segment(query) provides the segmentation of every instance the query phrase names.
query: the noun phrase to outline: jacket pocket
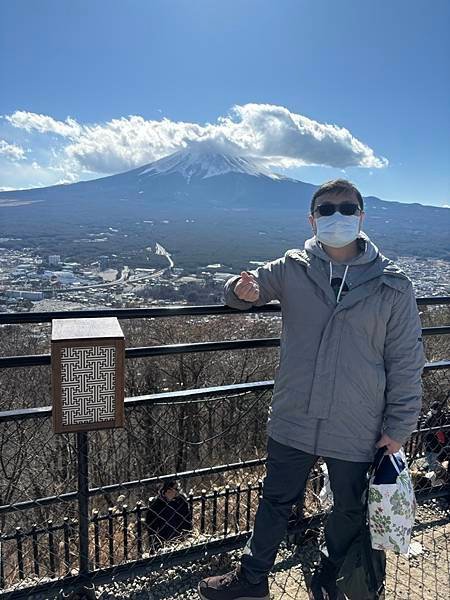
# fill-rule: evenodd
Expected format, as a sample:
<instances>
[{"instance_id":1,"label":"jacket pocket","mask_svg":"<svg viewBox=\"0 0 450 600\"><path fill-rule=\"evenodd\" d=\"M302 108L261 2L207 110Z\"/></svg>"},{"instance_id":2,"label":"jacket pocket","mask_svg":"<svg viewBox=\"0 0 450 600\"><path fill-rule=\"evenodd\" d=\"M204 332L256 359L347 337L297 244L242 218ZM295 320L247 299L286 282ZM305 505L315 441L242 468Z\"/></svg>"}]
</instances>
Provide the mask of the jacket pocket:
<instances>
[{"instance_id":1,"label":"jacket pocket","mask_svg":"<svg viewBox=\"0 0 450 600\"><path fill-rule=\"evenodd\" d=\"M379 432L384 406L384 399L382 391L385 379L384 368L374 363L366 363L365 368L343 368L338 374L335 382L334 401L332 408L332 416L335 426L336 434L366 438L375 437Z\"/></svg>"},{"instance_id":2,"label":"jacket pocket","mask_svg":"<svg viewBox=\"0 0 450 600\"><path fill-rule=\"evenodd\" d=\"M282 386L274 390L271 403L271 415L276 418L292 422L296 422L301 421L303 417L307 412L309 396L304 389Z\"/></svg>"}]
</instances>

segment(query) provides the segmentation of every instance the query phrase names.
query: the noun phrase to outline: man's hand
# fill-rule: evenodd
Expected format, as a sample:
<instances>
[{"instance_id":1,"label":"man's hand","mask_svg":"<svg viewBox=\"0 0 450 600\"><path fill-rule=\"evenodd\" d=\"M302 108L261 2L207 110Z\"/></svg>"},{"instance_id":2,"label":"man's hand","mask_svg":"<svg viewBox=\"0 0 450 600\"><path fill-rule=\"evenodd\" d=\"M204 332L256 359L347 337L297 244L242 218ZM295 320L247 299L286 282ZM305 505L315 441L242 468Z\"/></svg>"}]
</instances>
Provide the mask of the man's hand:
<instances>
[{"instance_id":1,"label":"man's hand","mask_svg":"<svg viewBox=\"0 0 450 600\"><path fill-rule=\"evenodd\" d=\"M234 288L235 293L239 299L250 302L256 302L259 297L259 286L254 276L250 273L246 271L242 271L239 279Z\"/></svg>"},{"instance_id":2,"label":"man's hand","mask_svg":"<svg viewBox=\"0 0 450 600\"><path fill-rule=\"evenodd\" d=\"M382 436L376 444L376 447L379 448L383 446L387 447L385 454L392 454L396 452L401 448L402 444L396 441L391 438L386 434L383 434Z\"/></svg>"}]
</instances>

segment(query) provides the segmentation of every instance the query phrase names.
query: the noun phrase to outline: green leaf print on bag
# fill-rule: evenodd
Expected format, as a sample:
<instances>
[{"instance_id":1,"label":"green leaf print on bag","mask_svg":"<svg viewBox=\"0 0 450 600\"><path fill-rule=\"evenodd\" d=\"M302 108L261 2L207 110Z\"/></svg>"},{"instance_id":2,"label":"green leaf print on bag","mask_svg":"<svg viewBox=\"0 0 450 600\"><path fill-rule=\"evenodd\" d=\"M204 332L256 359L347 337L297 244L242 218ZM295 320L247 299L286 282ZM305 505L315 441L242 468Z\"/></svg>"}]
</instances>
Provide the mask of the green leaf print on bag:
<instances>
[{"instance_id":1,"label":"green leaf print on bag","mask_svg":"<svg viewBox=\"0 0 450 600\"><path fill-rule=\"evenodd\" d=\"M386 516L382 514L382 508L377 508L372 516L372 520L371 520L374 530L378 533L382 534L386 532L390 532L392 529L391 525L392 525L390 516Z\"/></svg>"},{"instance_id":2,"label":"green leaf print on bag","mask_svg":"<svg viewBox=\"0 0 450 600\"><path fill-rule=\"evenodd\" d=\"M380 502L382 499L382 494L377 490L373 487L369 488L369 502L371 503L376 502Z\"/></svg>"},{"instance_id":3,"label":"green leaf print on bag","mask_svg":"<svg viewBox=\"0 0 450 600\"><path fill-rule=\"evenodd\" d=\"M393 531L396 535L397 540L400 539L401 543L404 544L407 537L409 537L411 533L411 527L407 527L400 525L398 525L394 523L392 529Z\"/></svg>"},{"instance_id":4,"label":"green leaf print on bag","mask_svg":"<svg viewBox=\"0 0 450 600\"><path fill-rule=\"evenodd\" d=\"M411 505L407 498L405 494L401 492L397 489L394 493L390 498L390 502L392 510L395 515L402 515L406 517L406 518L410 518L411 514Z\"/></svg>"},{"instance_id":5,"label":"green leaf print on bag","mask_svg":"<svg viewBox=\"0 0 450 600\"><path fill-rule=\"evenodd\" d=\"M389 540L393 546L394 552L399 553L400 553L400 547L396 541L391 538L391 536L389 536Z\"/></svg>"},{"instance_id":6,"label":"green leaf print on bag","mask_svg":"<svg viewBox=\"0 0 450 600\"><path fill-rule=\"evenodd\" d=\"M406 469L398 475L397 480L397 485L402 488L406 496L406 497L410 497L414 495L414 490L410 474Z\"/></svg>"}]
</instances>

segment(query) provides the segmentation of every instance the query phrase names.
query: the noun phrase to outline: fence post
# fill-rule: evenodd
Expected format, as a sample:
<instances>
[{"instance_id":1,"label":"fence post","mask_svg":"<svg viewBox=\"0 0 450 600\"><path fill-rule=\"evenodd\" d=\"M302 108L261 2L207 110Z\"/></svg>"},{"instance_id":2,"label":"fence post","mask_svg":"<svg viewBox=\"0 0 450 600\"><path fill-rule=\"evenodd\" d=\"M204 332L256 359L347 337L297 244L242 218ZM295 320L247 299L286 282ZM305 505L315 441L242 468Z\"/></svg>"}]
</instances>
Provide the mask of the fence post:
<instances>
[{"instance_id":1,"label":"fence post","mask_svg":"<svg viewBox=\"0 0 450 600\"><path fill-rule=\"evenodd\" d=\"M94 584L89 581L90 570L89 551L89 503L88 430L123 427L124 415L124 336L116 317L99 318L53 319L52 324L51 356L52 376L52 407L53 429L55 433L76 432L76 441L78 476L78 488L77 492L79 523L79 581L86 584L64 597L71 598L95 598ZM94 566L97 566L97 541L95 536L94 546ZM97 522L94 527L94 536L98 533ZM52 572L54 566L51 561L50 566ZM50 549L50 559L54 558Z\"/></svg>"},{"instance_id":2,"label":"fence post","mask_svg":"<svg viewBox=\"0 0 450 600\"><path fill-rule=\"evenodd\" d=\"M88 530L89 526L88 503L89 501L88 488L89 483L88 478L88 440L86 431L77 432L78 481L79 535L79 571L80 575L86 575L89 570L89 564L88 555L89 547Z\"/></svg>"}]
</instances>

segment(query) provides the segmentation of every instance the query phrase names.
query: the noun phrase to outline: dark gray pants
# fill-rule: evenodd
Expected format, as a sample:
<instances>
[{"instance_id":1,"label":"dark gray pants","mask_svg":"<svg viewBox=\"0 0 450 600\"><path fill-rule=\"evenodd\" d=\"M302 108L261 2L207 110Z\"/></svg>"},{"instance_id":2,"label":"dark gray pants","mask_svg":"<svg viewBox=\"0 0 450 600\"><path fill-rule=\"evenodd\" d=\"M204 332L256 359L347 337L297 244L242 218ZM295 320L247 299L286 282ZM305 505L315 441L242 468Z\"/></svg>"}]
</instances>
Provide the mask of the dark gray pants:
<instances>
[{"instance_id":1,"label":"dark gray pants","mask_svg":"<svg viewBox=\"0 0 450 600\"><path fill-rule=\"evenodd\" d=\"M269 573L274 564L279 545L286 533L288 519L293 505L303 499L308 476L318 457L279 443L268 437L266 473L263 486L263 493L257 511L252 535L248 542L241 558L241 566L249 582L256 583ZM339 569L350 545L362 526L364 515L364 505L362 496L367 483L366 474L371 462L353 462L330 458L324 458L327 465L334 502L325 526L325 539L330 561Z\"/></svg>"}]
</instances>

